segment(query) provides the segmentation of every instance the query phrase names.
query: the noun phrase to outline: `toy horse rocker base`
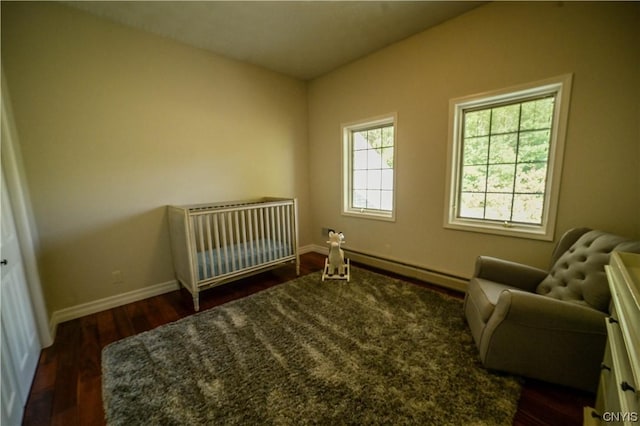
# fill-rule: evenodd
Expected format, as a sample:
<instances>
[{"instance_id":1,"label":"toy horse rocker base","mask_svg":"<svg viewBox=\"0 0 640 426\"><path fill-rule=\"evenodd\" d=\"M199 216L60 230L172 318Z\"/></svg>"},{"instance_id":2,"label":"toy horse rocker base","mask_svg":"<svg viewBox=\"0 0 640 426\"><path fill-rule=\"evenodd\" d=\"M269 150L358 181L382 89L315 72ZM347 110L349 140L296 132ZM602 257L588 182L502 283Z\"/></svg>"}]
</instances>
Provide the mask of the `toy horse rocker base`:
<instances>
[{"instance_id":1,"label":"toy horse rocker base","mask_svg":"<svg viewBox=\"0 0 640 426\"><path fill-rule=\"evenodd\" d=\"M344 236L341 231L337 233L330 229L328 234L329 238L328 244L330 245L329 254L325 262L322 280L329 279L346 280L348 283L350 279L350 268L349 259L345 259L343 249L342 251L341 246L344 242Z\"/></svg>"}]
</instances>

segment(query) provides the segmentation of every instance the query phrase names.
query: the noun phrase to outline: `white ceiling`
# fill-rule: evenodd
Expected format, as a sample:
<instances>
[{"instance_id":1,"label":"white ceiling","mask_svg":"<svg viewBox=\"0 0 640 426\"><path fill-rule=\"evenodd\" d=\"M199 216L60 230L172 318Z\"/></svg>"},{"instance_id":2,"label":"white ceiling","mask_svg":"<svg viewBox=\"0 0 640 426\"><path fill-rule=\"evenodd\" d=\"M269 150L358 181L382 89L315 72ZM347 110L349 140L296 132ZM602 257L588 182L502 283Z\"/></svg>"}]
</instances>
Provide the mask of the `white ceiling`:
<instances>
[{"instance_id":1,"label":"white ceiling","mask_svg":"<svg viewBox=\"0 0 640 426\"><path fill-rule=\"evenodd\" d=\"M304 80L315 78L336 68L486 3L473 1L176 1L76 1L63 3L122 24L164 36L232 58L254 64Z\"/></svg>"}]
</instances>

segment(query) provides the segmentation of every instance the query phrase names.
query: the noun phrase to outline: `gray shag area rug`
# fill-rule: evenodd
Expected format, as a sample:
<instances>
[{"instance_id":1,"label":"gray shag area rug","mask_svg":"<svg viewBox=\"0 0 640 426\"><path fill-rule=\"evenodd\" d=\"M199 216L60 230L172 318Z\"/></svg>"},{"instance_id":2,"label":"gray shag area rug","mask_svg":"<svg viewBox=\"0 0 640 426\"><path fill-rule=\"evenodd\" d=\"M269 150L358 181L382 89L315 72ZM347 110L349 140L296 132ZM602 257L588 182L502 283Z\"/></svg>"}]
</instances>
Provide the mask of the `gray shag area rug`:
<instances>
[{"instance_id":1,"label":"gray shag area rug","mask_svg":"<svg viewBox=\"0 0 640 426\"><path fill-rule=\"evenodd\" d=\"M346 424L501 425L511 424L522 388L516 378L489 373L481 367L476 349L463 317L461 301L415 285L357 268L352 268L350 281L321 281L321 273L315 273L111 344L102 352L103 398L108 425Z\"/></svg>"}]
</instances>

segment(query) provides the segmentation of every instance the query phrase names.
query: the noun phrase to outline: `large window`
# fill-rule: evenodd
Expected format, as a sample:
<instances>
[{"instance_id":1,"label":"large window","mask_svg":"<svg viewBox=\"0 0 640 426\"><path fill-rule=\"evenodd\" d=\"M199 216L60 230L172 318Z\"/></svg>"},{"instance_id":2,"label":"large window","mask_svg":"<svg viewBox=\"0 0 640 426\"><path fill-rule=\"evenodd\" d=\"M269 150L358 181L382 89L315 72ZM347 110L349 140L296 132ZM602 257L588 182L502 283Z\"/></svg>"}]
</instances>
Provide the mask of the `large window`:
<instances>
[{"instance_id":1,"label":"large window","mask_svg":"<svg viewBox=\"0 0 640 426\"><path fill-rule=\"evenodd\" d=\"M452 100L450 105L451 125L449 185L445 226L456 228L552 240L562 159L563 144L571 76L564 76L542 82L503 91Z\"/></svg>"},{"instance_id":2,"label":"large window","mask_svg":"<svg viewBox=\"0 0 640 426\"><path fill-rule=\"evenodd\" d=\"M343 126L344 148L344 171L343 214L354 215L390 220L394 220L394 184L395 180L394 171L395 145L395 115L369 120Z\"/></svg>"}]
</instances>

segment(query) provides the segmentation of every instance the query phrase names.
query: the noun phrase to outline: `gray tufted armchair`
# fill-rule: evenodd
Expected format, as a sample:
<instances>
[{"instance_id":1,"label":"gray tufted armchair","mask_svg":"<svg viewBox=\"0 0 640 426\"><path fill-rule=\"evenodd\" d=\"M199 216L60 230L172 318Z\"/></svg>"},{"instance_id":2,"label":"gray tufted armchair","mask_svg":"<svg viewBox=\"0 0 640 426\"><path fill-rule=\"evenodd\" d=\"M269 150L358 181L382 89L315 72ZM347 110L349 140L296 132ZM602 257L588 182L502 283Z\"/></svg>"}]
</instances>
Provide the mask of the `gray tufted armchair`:
<instances>
[{"instance_id":1,"label":"gray tufted armchair","mask_svg":"<svg viewBox=\"0 0 640 426\"><path fill-rule=\"evenodd\" d=\"M554 250L549 271L495 258L482 256L477 259L474 275L470 281L464 303L464 313L479 351L481 361L485 367L585 390L595 391L599 376L599 366L603 357L606 338L605 319L608 315L610 296L604 267L609 261L610 253L614 250L640 253L640 242L628 240L612 234L586 228L576 228L565 233Z\"/></svg>"}]
</instances>

